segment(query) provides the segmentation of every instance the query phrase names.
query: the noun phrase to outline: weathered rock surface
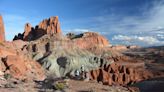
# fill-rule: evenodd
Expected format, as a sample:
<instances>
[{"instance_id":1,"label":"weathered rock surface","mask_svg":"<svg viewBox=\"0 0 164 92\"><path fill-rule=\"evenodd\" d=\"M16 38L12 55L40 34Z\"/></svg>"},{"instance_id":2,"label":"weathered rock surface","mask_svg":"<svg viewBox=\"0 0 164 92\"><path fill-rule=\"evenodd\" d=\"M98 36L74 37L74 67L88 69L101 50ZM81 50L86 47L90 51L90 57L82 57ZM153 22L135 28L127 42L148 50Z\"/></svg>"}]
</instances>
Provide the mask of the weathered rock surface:
<instances>
[{"instance_id":1,"label":"weathered rock surface","mask_svg":"<svg viewBox=\"0 0 164 92\"><path fill-rule=\"evenodd\" d=\"M102 36L96 33L89 32L83 34L83 37L71 39L69 39L62 37L62 38L54 36L45 35L42 37L36 40L31 42L24 47L23 50L24 50L31 54L32 59L39 61L45 69L46 69L58 77L65 76L65 75L74 74L75 70L80 70L81 66L84 64L87 70L88 71L93 70L99 68L100 65L105 64L110 64L110 61L108 62L104 59L101 58L101 56L97 56L88 51L87 50L94 47L100 47L100 48L108 46L109 43L107 39L106 39ZM62 62L61 64L57 62Z\"/></svg>"},{"instance_id":2,"label":"weathered rock surface","mask_svg":"<svg viewBox=\"0 0 164 92\"><path fill-rule=\"evenodd\" d=\"M0 14L0 42L4 42L5 40L5 30L3 20L2 16Z\"/></svg>"},{"instance_id":3,"label":"weathered rock surface","mask_svg":"<svg viewBox=\"0 0 164 92\"><path fill-rule=\"evenodd\" d=\"M110 85L125 85L134 83L138 81L140 81L144 79L144 77L142 77L142 74L146 72L142 72L147 70L140 70L136 68L128 66L122 65L120 65L116 63L111 63L113 64L103 66L103 67L98 70L92 70L90 73L92 81L93 80L97 80L99 82L103 82L103 84ZM147 76L147 72L146 74L143 75Z\"/></svg>"},{"instance_id":4,"label":"weathered rock surface","mask_svg":"<svg viewBox=\"0 0 164 92\"><path fill-rule=\"evenodd\" d=\"M148 79L162 77L164 77L164 72L163 74L164 67L163 69L163 64L159 64L159 62L162 63L163 57L164 54L160 54L163 52L163 46L162 46L155 49L156 48L151 48L141 49L129 51L128 50L126 54L129 56L121 55L122 56L115 55L117 56L108 56L105 58L109 59L113 59L115 62L109 65L102 66L98 69L97 70L93 70L90 72L91 80L95 80L104 84L111 85L128 85L141 81Z\"/></svg>"},{"instance_id":5,"label":"weathered rock surface","mask_svg":"<svg viewBox=\"0 0 164 92\"><path fill-rule=\"evenodd\" d=\"M54 16L56 17L51 17L48 19L43 20L40 24L39 22L39 25L35 26L35 28L30 25L32 24L27 23L25 26L24 33L22 34L19 33L17 36L15 36L13 40L17 40L20 39L26 41L30 41L35 40L41 37L46 34L51 35L60 35L61 33L60 24L58 18L58 16Z\"/></svg>"},{"instance_id":6,"label":"weathered rock surface","mask_svg":"<svg viewBox=\"0 0 164 92\"><path fill-rule=\"evenodd\" d=\"M21 49L26 43L23 42L18 40L18 41L11 42L7 42L3 43L3 46L0 46L0 71L4 73L5 74L11 74L14 78L23 79L32 79L41 80L45 77L44 75L44 71L40 64L37 62L30 59L26 56L25 55L21 50Z\"/></svg>"},{"instance_id":7,"label":"weathered rock surface","mask_svg":"<svg viewBox=\"0 0 164 92\"><path fill-rule=\"evenodd\" d=\"M105 84L111 85L115 84L120 85L125 85L134 83L154 76L152 73L147 70L144 69L145 65L141 62L139 60L135 60L131 58L124 55L116 51L125 51L122 49L127 49L127 47L125 46L117 47L118 49L108 47L109 43L107 40L103 41L105 39L96 33L83 33L85 34L89 34L85 36L84 35L69 39L65 38L54 38L56 37L46 35L26 45L23 49L26 50L31 53L33 59L36 60L41 63L43 67L49 71L49 73L54 74L54 76L59 77L63 77L67 75L73 75L75 71L76 70L80 70L80 68L83 64L85 66L87 71L90 71L90 76L91 80L96 80ZM96 40L95 39L99 38L103 40ZM95 40L95 41L90 42L89 41L91 40ZM85 44L82 47L81 44ZM101 44L103 45L99 45L99 43Z\"/></svg>"},{"instance_id":8,"label":"weathered rock surface","mask_svg":"<svg viewBox=\"0 0 164 92\"><path fill-rule=\"evenodd\" d=\"M138 77L137 70L133 69L135 68L130 68L126 66L116 65L118 64L114 63L110 65L106 65L98 70L95 70L91 71L91 79L96 80L99 82L104 82L102 83L108 85L119 84L123 85L129 84L135 82L139 80Z\"/></svg>"},{"instance_id":9,"label":"weathered rock surface","mask_svg":"<svg viewBox=\"0 0 164 92\"><path fill-rule=\"evenodd\" d=\"M106 38L102 36L97 33L93 32L87 32L77 35L75 35L75 36L71 38L75 45L79 47L79 48L86 49L90 49L94 47L101 47L99 48L104 47L105 47L109 46L109 42Z\"/></svg>"},{"instance_id":10,"label":"weathered rock surface","mask_svg":"<svg viewBox=\"0 0 164 92\"><path fill-rule=\"evenodd\" d=\"M42 65L45 69L46 69L52 74L54 74L54 76L59 77L63 77L67 75L74 76L75 71L77 70L81 71L81 66L83 65L85 66L85 70L88 71L96 69L98 69L100 65L107 64L107 62L107 61L104 60L99 57L96 56L89 52L88 51L79 49L80 48L69 49L61 47L59 48L57 48L53 50L45 56L38 54L34 57L34 59L38 59L38 60ZM108 64L110 64L110 62L108 62ZM38 58L39 57L41 58Z\"/></svg>"},{"instance_id":11,"label":"weathered rock surface","mask_svg":"<svg viewBox=\"0 0 164 92\"><path fill-rule=\"evenodd\" d=\"M27 79L25 78L31 79L29 78L34 79L35 79L39 80L44 78L44 74L43 70L42 70L40 65L36 62L31 60L31 61L27 59L27 60L23 58L25 57L16 56L8 55L10 56L8 56L2 60L4 63L6 68L6 72L9 72L14 78L23 79Z\"/></svg>"}]
</instances>

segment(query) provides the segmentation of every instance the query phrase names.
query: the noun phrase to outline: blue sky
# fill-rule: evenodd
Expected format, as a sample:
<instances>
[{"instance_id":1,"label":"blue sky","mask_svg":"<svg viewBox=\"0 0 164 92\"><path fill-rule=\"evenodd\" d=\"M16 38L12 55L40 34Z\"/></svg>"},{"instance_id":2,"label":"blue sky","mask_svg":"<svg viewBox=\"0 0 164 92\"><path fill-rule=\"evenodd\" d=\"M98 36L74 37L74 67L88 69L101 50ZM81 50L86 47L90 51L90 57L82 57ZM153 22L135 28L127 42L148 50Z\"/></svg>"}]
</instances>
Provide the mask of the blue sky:
<instances>
[{"instance_id":1,"label":"blue sky","mask_svg":"<svg viewBox=\"0 0 164 92\"><path fill-rule=\"evenodd\" d=\"M164 4L163 0L25 0L0 0L0 14L3 16L5 25L6 33L6 39L11 41L15 34L24 32L24 27L25 23L29 22L34 26L38 23L45 18L49 18L51 16L59 16L59 21L60 19L61 26L63 33L72 32L78 33L82 32L91 31L98 32L108 38L111 43L114 44L138 45L145 46L160 45L164 45Z\"/></svg>"}]
</instances>

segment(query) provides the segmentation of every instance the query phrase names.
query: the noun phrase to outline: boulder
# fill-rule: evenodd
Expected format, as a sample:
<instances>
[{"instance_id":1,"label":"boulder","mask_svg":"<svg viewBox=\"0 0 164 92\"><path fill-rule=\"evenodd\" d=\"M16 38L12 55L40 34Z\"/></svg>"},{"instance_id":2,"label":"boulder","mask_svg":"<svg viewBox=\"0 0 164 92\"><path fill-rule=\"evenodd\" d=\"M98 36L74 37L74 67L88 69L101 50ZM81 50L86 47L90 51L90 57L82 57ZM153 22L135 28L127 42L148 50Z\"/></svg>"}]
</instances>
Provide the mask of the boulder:
<instances>
[{"instance_id":1,"label":"boulder","mask_svg":"<svg viewBox=\"0 0 164 92\"><path fill-rule=\"evenodd\" d=\"M26 65L25 64L23 59L22 58L10 55L5 58L7 60L4 60L6 67L9 67L9 70L11 74L15 77L19 77L26 73L27 69Z\"/></svg>"},{"instance_id":2,"label":"boulder","mask_svg":"<svg viewBox=\"0 0 164 92\"><path fill-rule=\"evenodd\" d=\"M4 42L5 40L5 30L3 20L2 16L0 14L0 42Z\"/></svg>"}]
</instances>

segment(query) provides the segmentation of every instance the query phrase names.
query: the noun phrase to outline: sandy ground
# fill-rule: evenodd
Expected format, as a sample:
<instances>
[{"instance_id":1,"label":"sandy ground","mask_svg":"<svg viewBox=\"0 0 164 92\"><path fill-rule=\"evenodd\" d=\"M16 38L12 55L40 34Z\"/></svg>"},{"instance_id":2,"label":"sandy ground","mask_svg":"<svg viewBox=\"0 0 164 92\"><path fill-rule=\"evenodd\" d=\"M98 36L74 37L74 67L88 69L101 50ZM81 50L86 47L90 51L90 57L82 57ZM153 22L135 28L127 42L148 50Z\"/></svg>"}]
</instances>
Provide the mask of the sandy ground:
<instances>
[{"instance_id":1,"label":"sandy ground","mask_svg":"<svg viewBox=\"0 0 164 92\"><path fill-rule=\"evenodd\" d=\"M0 92L130 92L128 88L123 87L119 86L111 86L103 85L100 83L98 83L94 81L89 81L89 82L73 80L68 80L68 87L62 90L63 91L57 90L57 91L47 86L49 86L48 82L46 85L46 83L42 84L43 82L28 82L14 81L6 82L2 83L2 79L1 81L1 85L2 84L0 88ZM4 84L6 85L3 85Z\"/></svg>"}]
</instances>

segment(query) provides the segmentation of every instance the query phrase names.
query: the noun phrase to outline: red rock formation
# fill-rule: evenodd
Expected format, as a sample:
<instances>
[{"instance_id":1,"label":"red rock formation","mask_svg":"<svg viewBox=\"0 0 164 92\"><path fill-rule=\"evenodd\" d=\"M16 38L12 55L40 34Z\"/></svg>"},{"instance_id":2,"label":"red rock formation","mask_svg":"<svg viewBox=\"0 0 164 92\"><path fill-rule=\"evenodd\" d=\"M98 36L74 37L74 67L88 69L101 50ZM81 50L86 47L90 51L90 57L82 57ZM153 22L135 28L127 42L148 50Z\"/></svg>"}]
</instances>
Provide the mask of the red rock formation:
<instances>
[{"instance_id":1,"label":"red rock formation","mask_svg":"<svg viewBox=\"0 0 164 92\"><path fill-rule=\"evenodd\" d=\"M41 37L46 34L50 35L61 34L60 24L58 18L58 16L54 16L56 17L51 17L48 19L43 20L41 23L34 28L28 23L25 25L24 33L22 34L18 34L18 36L15 36L13 40L17 40L20 39L26 41L28 41L35 40Z\"/></svg>"},{"instance_id":2,"label":"red rock formation","mask_svg":"<svg viewBox=\"0 0 164 92\"><path fill-rule=\"evenodd\" d=\"M98 80L98 81L102 81L104 85L105 84L109 85L116 84L122 84L120 85L127 84L133 82L137 81L134 79L130 79L130 77L134 77L138 75L135 75L133 71L135 70L132 70L132 72L129 72L129 68L127 68L123 66L119 66L116 64L112 64L99 70L95 70L91 71L91 79ZM94 73L96 72L97 74Z\"/></svg>"},{"instance_id":3,"label":"red rock formation","mask_svg":"<svg viewBox=\"0 0 164 92\"><path fill-rule=\"evenodd\" d=\"M27 47L26 45L24 49L28 51L29 52L36 52L43 53L43 54L47 52L52 50L54 48L59 47L68 49L72 48L87 49L87 50L92 49L95 51L94 47L98 48L103 52L101 48L106 47L110 44L109 43L108 40L104 37L98 34L98 33L89 32L87 33L83 33L85 34L81 37L72 39L65 38L61 38L56 35L54 36L50 36L46 35L43 37L33 42L31 42Z\"/></svg>"},{"instance_id":4,"label":"red rock formation","mask_svg":"<svg viewBox=\"0 0 164 92\"><path fill-rule=\"evenodd\" d=\"M40 80L44 78L44 71L42 67L41 69L41 65L37 62L30 59L26 56L25 57L25 53L21 51L21 49L26 43L22 41L19 40L12 42L4 42L2 47L0 44L0 72L7 73L11 74L14 78L23 79L35 79Z\"/></svg>"},{"instance_id":5,"label":"red rock formation","mask_svg":"<svg viewBox=\"0 0 164 92\"><path fill-rule=\"evenodd\" d=\"M38 29L42 29L46 31L46 34L52 34L50 35L55 34L61 33L60 25L58 20L58 16L55 17L51 17L48 19L43 20L38 26Z\"/></svg>"},{"instance_id":6,"label":"red rock formation","mask_svg":"<svg viewBox=\"0 0 164 92\"><path fill-rule=\"evenodd\" d=\"M23 73L26 73L27 69L27 67L26 67L24 62L22 58L13 56L14 55L10 55L5 58L7 59L2 62L5 62L6 67L8 67L10 72L14 77L18 77L22 76Z\"/></svg>"},{"instance_id":7,"label":"red rock formation","mask_svg":"<svg viewBox=\"0 0 164 92\"><path fill-rule=\"evenodd\" d=\"M106 38L102 36L97 33L91 32L88 32L84 33L78 36L81 36L74 39L73 40L73 41L75 44L77 46L84 49L90 49L94 47L104 47L109 46L109 42Z\"/></svg>"},{"instance_id":8,"label":"red rock formation","mask_svg":"<svg viewBox=\"0 0 164 92\"><path fill-rule=\"evenodd\" d=\"M27 77L31 78L38 79L43 79L44 77L44 72L41 67L37 62L28 60L29 59L25 59L25 58L20 56L20 55L18 56L10 55L5 58L3 60L4 63L6 68L6 72L10 73L14 78L24 79L25 78L29 78Z\"/></svg>"},{"instance_id":9,"label":"red rock formation","mask_svg":"<svg viewBox=\"0 0 164 92\"><path fill-rule=\"evenodd\" d=\"M5 32L3 20L1 14L0 17L0 42L6 41L5 40Z\"/></svg>"},{"instance_id":10,"label":"red rock formation","mask_svg":"<svg viewBox=\"0 0 164 92\"><path fill-rule=\"evenodd\" d=\"M98 82L100 81L104 84L111 85L115 84L120 85L125 85L133 83L139 81L146 79L147 79L147 77L143 77L143 75L146 76L150 75L151 76L148 71L147 73L144 69L140 70L129 66L120 65L116 63L114 63L112 64L107 66L103 66L105 67L98 69L100 70L93 70L90 72L91 80L97 80ZM143 72L144 71L146 72Z\"/></svg>"},{"instance_id":11,"label":"red rock formation","mask_svg":"<svg viewBox=\"0 0 164 92\"><path fill-rule=\"evenodd\" d=\"M32 30L32 28L31 24L27 23L28 24L25 24L24 34L23 38L26 42L27 41L31 38L30 33Z\"/></svg>"}]
</instances>

